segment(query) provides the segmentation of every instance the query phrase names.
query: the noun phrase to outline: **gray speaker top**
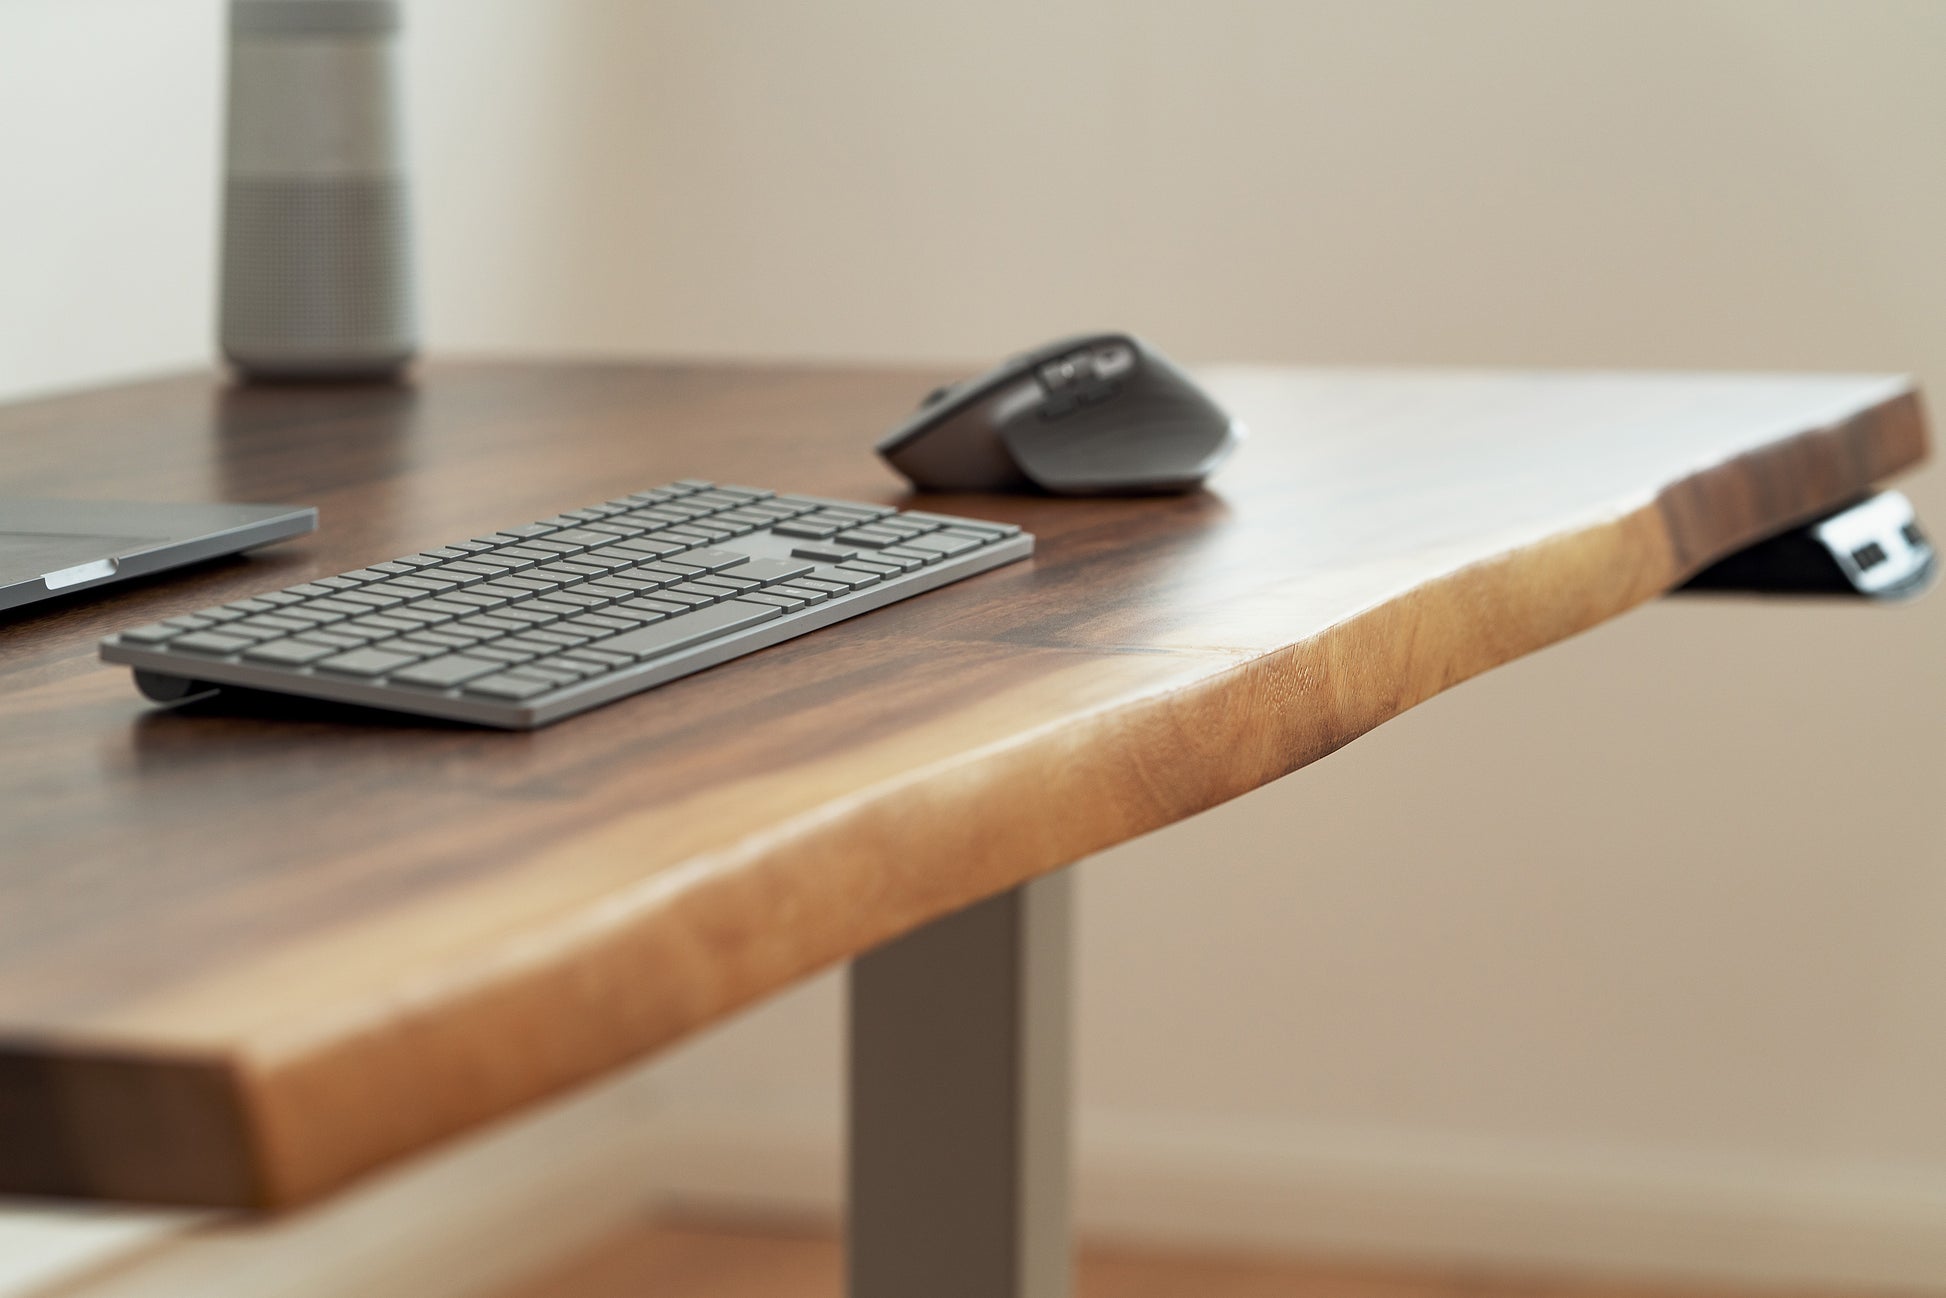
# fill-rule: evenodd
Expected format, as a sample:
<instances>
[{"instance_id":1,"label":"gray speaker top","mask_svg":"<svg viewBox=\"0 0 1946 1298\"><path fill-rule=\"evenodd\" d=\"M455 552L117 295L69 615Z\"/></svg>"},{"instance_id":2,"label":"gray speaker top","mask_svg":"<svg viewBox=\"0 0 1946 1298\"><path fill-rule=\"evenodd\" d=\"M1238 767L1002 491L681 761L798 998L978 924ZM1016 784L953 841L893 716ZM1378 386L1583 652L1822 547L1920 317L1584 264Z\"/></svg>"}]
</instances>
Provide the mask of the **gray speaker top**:
<instances>
[{"instance_id":1,"label":"gray speaker top","mask_svg":"<svg viewBox=\"0 0 1946 1298\"><path fill-rule=\"evenodd\" d=\"M231 0L231 28L234 35L314 35L386 35L399 30L401 14L399 0Z\"/></svg>"}]
</instances>

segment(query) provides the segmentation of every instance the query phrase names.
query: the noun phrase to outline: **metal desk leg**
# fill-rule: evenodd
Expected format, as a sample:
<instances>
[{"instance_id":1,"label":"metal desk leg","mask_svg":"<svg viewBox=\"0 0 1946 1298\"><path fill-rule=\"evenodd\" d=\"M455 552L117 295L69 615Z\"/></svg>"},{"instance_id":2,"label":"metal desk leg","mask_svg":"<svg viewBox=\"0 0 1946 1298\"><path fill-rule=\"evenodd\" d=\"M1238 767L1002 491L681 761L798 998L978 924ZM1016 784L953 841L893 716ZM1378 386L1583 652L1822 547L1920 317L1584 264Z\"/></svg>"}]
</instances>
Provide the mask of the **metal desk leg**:
<instances>
[{"instance_id":1,"label":"metal desk leg","mask_svg":"<svg viewBox=\"0 0 1946 1298\"><path fill-rule=\"evenodd\" d=\"M1068 1223L1072 878L1063 870L933 923L853 962L850 980L850 1136L848 1278L850 1298L1068 1298L1072 1263Z\"/></svg>"}]
</instances>

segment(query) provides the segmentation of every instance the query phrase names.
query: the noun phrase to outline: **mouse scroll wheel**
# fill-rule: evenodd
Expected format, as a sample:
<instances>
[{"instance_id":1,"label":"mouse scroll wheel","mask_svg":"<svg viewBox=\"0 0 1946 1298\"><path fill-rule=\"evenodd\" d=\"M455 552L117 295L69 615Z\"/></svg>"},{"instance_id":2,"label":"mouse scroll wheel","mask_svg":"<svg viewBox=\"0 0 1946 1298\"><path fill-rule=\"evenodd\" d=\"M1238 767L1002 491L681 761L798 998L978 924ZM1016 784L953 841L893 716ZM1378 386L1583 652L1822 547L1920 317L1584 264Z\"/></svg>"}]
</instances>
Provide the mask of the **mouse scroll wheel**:
<instances>
[{"instance_id":1,"label":"mouse scroll wheel","mask_svg":"<svg viewBox=\"0 0 1946 1298\"><path fill-rule=\"evenodd\" d=\"M1084 357L1065 357L1042 365L1038 369L1038 376L1043 388L1051 395L1094 376L1092 367Z\"/></svg>"},{"instance_id":2,"label":"mouse scroll wheel","mask_svg":"<svg viewBox=\"0 0 1946 1298\"><path fill-rule=\"evenodd\" d=\"M924 409L938 404L947 398L957 385L949 383L936 388L924 396L920 404L920 408Z\"/></svg>"}]
</instances>

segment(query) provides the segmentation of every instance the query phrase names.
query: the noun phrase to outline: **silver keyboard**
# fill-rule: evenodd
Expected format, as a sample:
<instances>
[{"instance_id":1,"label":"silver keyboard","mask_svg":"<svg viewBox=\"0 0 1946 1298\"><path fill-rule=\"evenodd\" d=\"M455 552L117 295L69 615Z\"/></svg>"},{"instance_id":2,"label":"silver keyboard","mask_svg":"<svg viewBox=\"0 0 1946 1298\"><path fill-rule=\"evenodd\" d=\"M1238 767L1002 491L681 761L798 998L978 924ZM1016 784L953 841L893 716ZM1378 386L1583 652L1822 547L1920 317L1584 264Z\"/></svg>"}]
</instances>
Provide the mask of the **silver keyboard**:
<instances>
[{"instance_id":1,"label":"silver keyboard","mask_svg":"<svg viewBox=\"0 0 1946 1298\"><path fill-rule=\"evenodd\" d=\"M518 527L121 632L100 642L103 660L131 666L145 695L172 701L231 685L508 728L534 728L1031 554L1034 538L1016 526L685 479Z\"/></svg>"}]
</instances>

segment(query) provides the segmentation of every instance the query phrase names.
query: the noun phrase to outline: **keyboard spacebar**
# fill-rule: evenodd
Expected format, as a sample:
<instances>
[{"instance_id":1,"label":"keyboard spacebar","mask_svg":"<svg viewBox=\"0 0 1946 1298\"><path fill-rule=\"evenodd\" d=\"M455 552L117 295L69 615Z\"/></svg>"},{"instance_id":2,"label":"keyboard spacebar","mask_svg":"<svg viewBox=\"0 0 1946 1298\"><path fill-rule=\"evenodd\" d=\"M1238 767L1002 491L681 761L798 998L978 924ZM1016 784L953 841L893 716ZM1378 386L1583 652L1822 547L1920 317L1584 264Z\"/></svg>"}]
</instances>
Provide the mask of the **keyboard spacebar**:
<instances>
[{"instance_id":1,"label":"keyboard spacebar","mask_svg":"<svg viewBox=\"0 0 1946 1298\"><path fill-rule=\"evenodd\" d=\"M596 642L591 648L626 653L639 657L651 657L687 648L725 634L781 616L779 607L730 600Z\"/></svg>"}]
</instances>

